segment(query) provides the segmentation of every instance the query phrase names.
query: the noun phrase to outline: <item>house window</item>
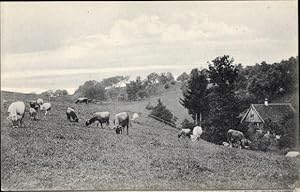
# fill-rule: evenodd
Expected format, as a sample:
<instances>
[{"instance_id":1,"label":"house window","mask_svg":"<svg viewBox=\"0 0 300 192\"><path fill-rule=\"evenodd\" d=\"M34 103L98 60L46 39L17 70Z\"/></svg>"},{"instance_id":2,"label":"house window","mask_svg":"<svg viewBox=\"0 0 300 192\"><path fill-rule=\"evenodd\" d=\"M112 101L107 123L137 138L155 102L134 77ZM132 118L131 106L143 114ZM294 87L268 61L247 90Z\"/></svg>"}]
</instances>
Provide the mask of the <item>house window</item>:
<instances>
[{"instance_id":1,"label":"house window","mask_svg":"<svg viewBox=\"0 0 300 192\"><path fill-rule=\"evenodd\" d=\"M254 114L252 112L250 115L250 119L254 119Z\"/></svg>"}]
</instances>

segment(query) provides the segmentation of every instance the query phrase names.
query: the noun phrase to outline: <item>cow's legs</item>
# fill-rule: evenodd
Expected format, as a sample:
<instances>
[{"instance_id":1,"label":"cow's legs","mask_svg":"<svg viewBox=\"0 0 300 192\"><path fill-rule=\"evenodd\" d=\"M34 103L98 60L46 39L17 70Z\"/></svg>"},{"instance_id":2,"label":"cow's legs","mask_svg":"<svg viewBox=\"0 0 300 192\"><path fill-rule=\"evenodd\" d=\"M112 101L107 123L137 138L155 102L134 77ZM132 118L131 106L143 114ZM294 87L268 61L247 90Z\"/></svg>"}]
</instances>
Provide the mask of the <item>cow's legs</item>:
<instances>
[{"instance_id":1,"label":"cow's legs","mask_svg":"<svg viewBox=\"0 0 300 192\"><path fill-rule=\"evenodd\" d=\"M127 124L127 136L128 134L128 130L129 126Z\"/></svg>"}]
</instances>

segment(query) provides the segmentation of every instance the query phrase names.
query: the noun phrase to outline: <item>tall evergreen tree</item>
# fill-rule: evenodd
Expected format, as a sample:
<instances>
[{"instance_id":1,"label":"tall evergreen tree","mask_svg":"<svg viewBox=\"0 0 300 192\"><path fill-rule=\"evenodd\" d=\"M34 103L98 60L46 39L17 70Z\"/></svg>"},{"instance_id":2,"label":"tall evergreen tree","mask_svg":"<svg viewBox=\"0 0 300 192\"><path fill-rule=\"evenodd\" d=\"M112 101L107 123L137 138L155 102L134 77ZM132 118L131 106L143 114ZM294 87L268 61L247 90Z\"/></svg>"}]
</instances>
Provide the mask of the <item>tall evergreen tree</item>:
<instances>
[{"instance_id":1,"label":"tall evergreen tree","mask_svg":"<svg viewBox=\"0 0 300 192\"><path fill-rule=\"evenodd\" d=\"M207 107L206 89L208 84L207 77L203 71L204 70L200 71L197 69L193 69L190 74L190 78L187 82L187 86L185 92L183 92L183 98L180 99L180 103L186 108L188 109L189 114L191 114L193 119L194 119L194 122L200 122L200 118L206 116L208 108Z\"/></svg>"}]
</instances>

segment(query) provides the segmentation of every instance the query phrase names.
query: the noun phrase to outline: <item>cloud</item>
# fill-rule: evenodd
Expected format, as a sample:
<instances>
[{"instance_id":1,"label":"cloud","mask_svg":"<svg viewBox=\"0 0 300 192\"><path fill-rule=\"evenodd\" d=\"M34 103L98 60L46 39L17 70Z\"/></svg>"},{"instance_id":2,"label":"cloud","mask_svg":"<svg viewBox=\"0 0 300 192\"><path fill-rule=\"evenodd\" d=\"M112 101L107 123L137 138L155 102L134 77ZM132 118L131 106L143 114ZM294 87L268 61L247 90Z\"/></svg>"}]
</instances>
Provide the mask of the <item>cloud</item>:
<instances>
[{"instance_id":1,"label":"cloud","mask_svg":"<svg viewBox=\"0 0 300 192\"><path fill-rule=\"evenodd\" d=\"M109 75L121 75L126 74L135 75L155 71L169 70L174 73L187 72L194 67L207 67L207 62L220 55L228 54L234 57L238 63L252 65L263 60L271 62L297 55L297 30L293 24L294 6L286 6L282 11L280 7L269 3L270 9L265 8L265 2L247 4L224 2L203 2L195 3L188 3L149 3L147 8L142 4L121 4L109 3L92 5L84 4L75 4L71 6L55 3L51 6L43 5L28 6L24 4L10 7L6 5L0 19L3 26L1 41L1 79L5 78L5 84L10 87L18 86L12 81L26 79L27 87L42 86L46 87L50 86L45 79L38 85L28 79L44 79L59 78L63 81L63 77L70 78L79 77L81 82L93 77L103 77ZM75 82L66 81L70 84L63 84L67 87L78 86ZM256 15L249 15L255 10ZM221 8L215 5L225 5ZM280 20L279 25L274 21ZM55 86L61 85L55 82Z\"/></svg>"}]
</instances>

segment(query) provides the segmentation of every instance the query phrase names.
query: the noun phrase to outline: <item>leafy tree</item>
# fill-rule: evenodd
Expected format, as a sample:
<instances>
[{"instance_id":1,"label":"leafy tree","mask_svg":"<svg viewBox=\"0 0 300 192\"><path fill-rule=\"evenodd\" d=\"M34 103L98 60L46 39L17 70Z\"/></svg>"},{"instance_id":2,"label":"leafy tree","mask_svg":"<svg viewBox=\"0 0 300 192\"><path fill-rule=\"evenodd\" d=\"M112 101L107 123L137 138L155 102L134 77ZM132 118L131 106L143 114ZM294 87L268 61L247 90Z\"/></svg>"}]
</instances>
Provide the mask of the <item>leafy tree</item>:
<instances>
[{"instance_id":1,"label":"leafy tree","mask_svg":"<svg viewBox=\"0 0 300 192\"><path fill-rule=\"evenodd\" d=\"M60 89L56 90L54 94L56 95L63 96L68 95L68 94L67 90L58 90Z\"/></svg>"},{"instance_id":2,"label":"leafy tree","mask_svg":"<svg viewBox=\"0 0 300 192\"><path fill-rule=\"evenodd\" d=\"M106 78L101 81L102 85L106 87L111 86L120 82L129 80L129 76L116 76L112 77Z\"/></svg>"},{"instance_id":3,"label":"leafy tree","mask_svg":"<svg viewBox=\"0 0 300 192\"><path fill-rule=\"evenodd\" d=\"M164 84L168 82L168 79L165 73L160 73L162 74L158 77L159 83L163 85Z\"/></svg>"},{"instance_id":4,"label":"leafy tree","mask_svg":"<svg viewBox=\"0 0 300 192\"><path fill-rule=\"evenodd\" d=\"M274 99L279 98L288 93L292 93L298 90L298 57L292 57L287 60L282 60L280 63L268 64L265 62L260 63L262 64L257 64L253 67L248 69L251 69L249 73L249 83L248 90L252 97L254 97L258 102L262 102L266 97L270 101Z\"/></svg>"},{"instance_id":5,"label":"leafy tree","mask_svg":"<svg viewBox=\"0 0 300 192\"><path fill-rule=\"evenodd\" d=\"M222 57L218 57L212 61L212 64L209 64L209 70L208 72L211 82L218 85L210 89L208 96L209 100L209 107L208 120L207 122L209 126L205 134L207 134L210 141L215 143L219 143L226 140L226 134L229 129L237 126L239 122L238 120L239 110L237 104L237 98L234 92L234 88L235 82L238 76L238 70L234 64L233 66L234 59L229 57L230 56L226 55Z\"/></svg>"},{"instance_id":6,"label":"leafy tree","mask_svg":"<svg viewBox=\"0 0 300 192\"><path fill-rule=\"evenodd\" d=\"M212 83L216 84L220 87L234 86L234 84L238 76L238 67L233 65L234 59L229 57L228 55L225 55L221 57L218 57L212 61L213 63L214 64L209 64L209 69L208 73Z\"/></svg>"},{"instance_id":7,"label":"leafy tree","mask_svg":"<svg viewBox=\"0 0 300 192\"><path fill-rule=\"evenodd\" d=\"M136 81L131 81L130 83L126 85L126 90L128 95L128 99L131 100L136 101L138 97L143 98L148 96L147 91L146 93L145 87L142 80L140 76L137 76Z\"/></svg>"},{"instance_id":8,"label":"leafy tree","mask_svg":"<svg viewBox=\"0 0 300 192\"><path fill-rule=\"evenodd\" d=\"M188 80L189 79L189 75L185 72L182 73L182 74L178 76L176 80L179 81L184 82Z\"/></svg>"},{"instance_id":9,"label":"leafy tree","mask_svg":"<svg viewBox=\"0 0 300 192\"><path fill-rule=\"evenodd\" d=\"M79 87L75 92L75 94L81 94L79 95L84 96L93 99L104 100L106 99L105 94L105 88L101 83L94 80L89 80L91 81L86 81L83 85L79 86Z\"/></svg>"},{"instance_id":10,"label":"leafy tree","mask_svg":"<svg viewBox=\"0 0 300 192\"><path fill-rule=\"evenodd\" d=\"M148 84L156 84L158 82L159 76L157 73L153 72L154 73L150 73L147 77L147 81L150 83Z\"/></svg>"},{"instance_id":11,"label":"leafy tree","mask_svg":"<svg viewBox=\"0 0 300 192\"><path fill-rule=\"evenodd\" d=\"M196 122L200 122L200 116L206 116L208 108L207 107L207 100L206 96L207 92L206 90L208 82L207 80L207 76L202 72L204 71L200 71L197 69L193 69L190 74L190 78L187 83L187 87L183 93L183 98L180 99L180 103L186 108L188 109L188 112Z\"/></svg>"},{"instance_id":12,"label":"leafy tree","mask_svg":"<svg viewBox=\"0 0 300 192\"><path fill-rule=\"evenodd\" d=\"M174 78L171 72L167 72L166 77L167 75L167 81L170 82L174 81Z\"/></svg>"}]
</instances>

